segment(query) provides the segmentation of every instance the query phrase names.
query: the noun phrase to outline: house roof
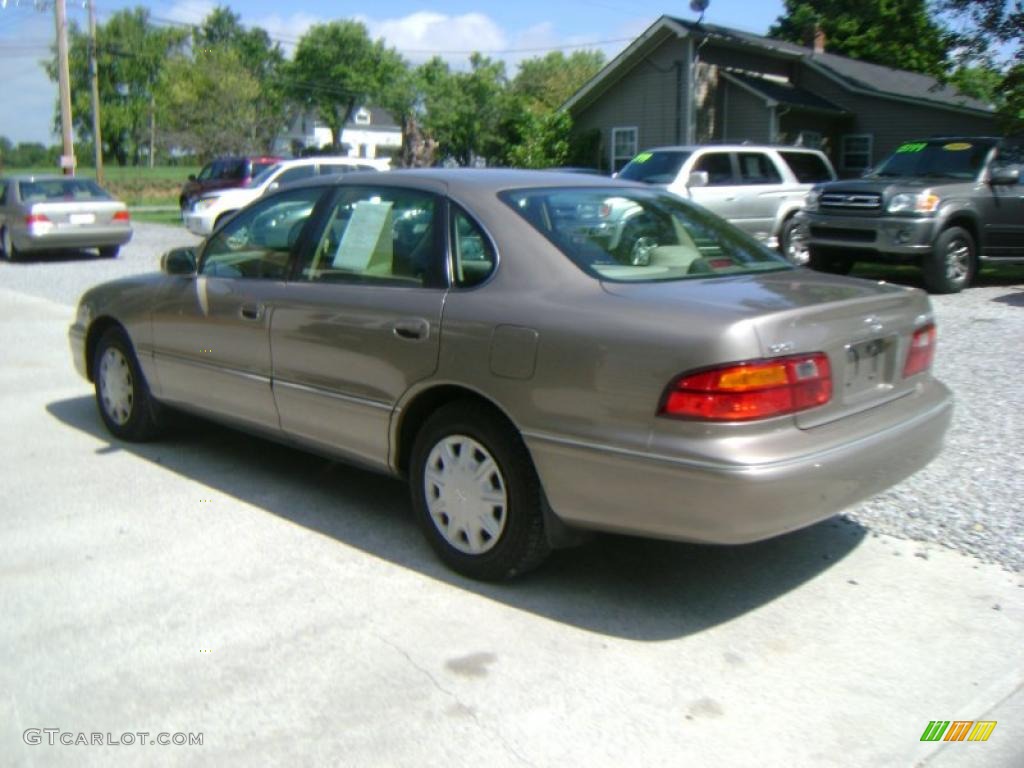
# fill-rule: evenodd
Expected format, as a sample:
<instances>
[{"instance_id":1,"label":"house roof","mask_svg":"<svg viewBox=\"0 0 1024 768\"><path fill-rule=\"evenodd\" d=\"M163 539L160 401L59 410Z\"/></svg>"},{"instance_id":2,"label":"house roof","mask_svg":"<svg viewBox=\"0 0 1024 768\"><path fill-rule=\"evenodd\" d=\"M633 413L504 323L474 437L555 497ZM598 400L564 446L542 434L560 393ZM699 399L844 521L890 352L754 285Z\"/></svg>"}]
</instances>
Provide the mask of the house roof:
<instances>
[{"instance_id":1,"label":"house roof","mask_svg":"<svg viewBox=\"0 0 1024 768\"><path fill-rule=\"evenodd\" d=\"M797 108L840 115L848 113L844 109L809 91L795 86L788 82L756 76L749 73L727 71L723 71L723 76L746 90L755 94L771 105L784 105Z\"/></svg>"},{"instance_id":2,"label":"house roof","mask_svg":"<svg viewBox=\"0 0 1024 768\"><path fill-rule=\"evenodd\" d=\"M563 104L562 109L570 109L595 97L615 80L620 68L641 58L643 53L670 38L691 36L739 48L755 48L759 53L800 62L831 79L847 90L873 96L928 104L934 107L992 115L993 106L967 96L929 76L869 63L830 53L816 54L813 50L797 44L735 29L690 21L670 16L662 16L593 78Z\"/></svg>"}]
</instances>

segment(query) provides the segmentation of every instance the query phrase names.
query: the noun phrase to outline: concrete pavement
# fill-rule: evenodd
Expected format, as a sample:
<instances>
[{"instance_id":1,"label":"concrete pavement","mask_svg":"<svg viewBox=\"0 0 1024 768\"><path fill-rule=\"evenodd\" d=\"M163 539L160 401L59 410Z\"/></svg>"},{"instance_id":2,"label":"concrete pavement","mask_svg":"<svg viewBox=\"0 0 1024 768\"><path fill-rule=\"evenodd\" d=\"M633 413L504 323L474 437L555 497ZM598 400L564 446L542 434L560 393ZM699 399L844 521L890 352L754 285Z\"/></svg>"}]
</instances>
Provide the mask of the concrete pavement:
<instances>
[{"instance_id":1,"label":"concrete pavement","mask_svg":"<svg viewBox=\"0 0 1024 768\"><path fill-rule=\"evenodd\" d=\"M64 336L73 308L0 288L0 463L4 474L0 506L0 765L160 765L557 766L1016 766L1024 764L1024 590L1022 577L942 548L880 536L842 518L761 545L711 548L610 537L559 554L540 572L508 586L479 585L452 575L436 562L411 520L404 485L231 431L189 420L162 442L139 446L112 442L102 428L88 385L73 373ZM94 745L26 745L23 733L35 727L76 734L203 733L203 745ZM920 743L929 720L999 720L988 743Z\"/></svg>"}]
</instances>

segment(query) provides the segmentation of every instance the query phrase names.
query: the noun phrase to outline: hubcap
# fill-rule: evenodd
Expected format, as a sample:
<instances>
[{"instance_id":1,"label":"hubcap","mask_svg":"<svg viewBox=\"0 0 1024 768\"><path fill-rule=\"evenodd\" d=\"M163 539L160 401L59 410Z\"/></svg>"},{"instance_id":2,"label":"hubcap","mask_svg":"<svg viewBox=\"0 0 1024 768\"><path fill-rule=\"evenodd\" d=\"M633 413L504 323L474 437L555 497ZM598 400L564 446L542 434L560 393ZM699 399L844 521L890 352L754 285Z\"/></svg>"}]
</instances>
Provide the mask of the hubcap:
<instances>
[{"instance_id":1,"label":"hubcap","mask_svg":"<svg viewBox=\"0 0 1024 768\"><path fill-rule=\"evenodd\" d=\"M948 279L955 282L965 281L969 274L971 258L970 248L964 240L956 238L948 244L946 256L946 274Z\"/></svg>"},{"instance_id":2,"label":"hubcap","mask_svg":"<svg viewBox=\"0 0 1024 768\"><path fill-rule=\"evenodd\" d=\"M127 359L121 351L113 347L108 347L101 358L98 380L102 405L108 417L119 426L126 424L131 416L134 398L133 378Z\"/></svg>"},{"instance_id":3,"label":"hubcap","mask_svg":"<svg viewBox=\"0 0 1024 768\"><path fill-rule=\"evenodd\" d=\"M424 480L426 503L432 522L445 541L461 552L473 555L483 554L495 546L506 526L507 518L507 493L504 479L500 469L488 450L471 438L461 435L450 435L437 442L427 458Z\"/></svg>"}]
</instances>

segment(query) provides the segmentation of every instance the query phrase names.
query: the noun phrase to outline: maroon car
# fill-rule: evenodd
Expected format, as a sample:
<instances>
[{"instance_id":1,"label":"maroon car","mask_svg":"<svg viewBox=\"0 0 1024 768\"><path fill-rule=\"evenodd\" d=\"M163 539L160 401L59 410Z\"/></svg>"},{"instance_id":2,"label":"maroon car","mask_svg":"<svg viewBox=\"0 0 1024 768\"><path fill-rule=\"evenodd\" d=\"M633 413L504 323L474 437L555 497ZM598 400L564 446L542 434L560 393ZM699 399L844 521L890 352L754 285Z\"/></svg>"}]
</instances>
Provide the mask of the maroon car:
<instances>
[{"instance_id":1,"label":"maroon car","mask_svg":"<svg viewBox=\"0 0 1024 768\"><path fill-rule=\"evenodd\" d=\"M282 157L272 156L226 156L215 159L204 166L198 175L190 175L181 192L179 203L182 211L188 210L197 198L207 191L244 186L263 170L280 161Z\"/></svg>"}]
</instances>

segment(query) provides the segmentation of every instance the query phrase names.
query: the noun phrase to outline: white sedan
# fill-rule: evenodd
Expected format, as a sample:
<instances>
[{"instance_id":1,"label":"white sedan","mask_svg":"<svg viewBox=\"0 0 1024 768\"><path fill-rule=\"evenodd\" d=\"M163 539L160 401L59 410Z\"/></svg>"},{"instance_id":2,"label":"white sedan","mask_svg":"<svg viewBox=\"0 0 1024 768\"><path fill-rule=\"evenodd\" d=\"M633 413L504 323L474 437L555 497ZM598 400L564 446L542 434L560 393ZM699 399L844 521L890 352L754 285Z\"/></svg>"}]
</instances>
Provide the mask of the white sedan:
<instances>
[{"instance_id":1,"label":"white sedan","mask_svg":"<svg viewBox=\"0 0 1024 768\"><path fill-rule=\"evenodd\" d=\"M226 218L263 195L289 183L312 178L316 176L361 171L388 170L389 161L380 159L337 157L310 157L279 162L267 168L252 179L250 183L243 187L214 190L200 196L188 211L183 213L183 221L188 230L200 236L207 236Z\"/></svg>"}]
</instances>

